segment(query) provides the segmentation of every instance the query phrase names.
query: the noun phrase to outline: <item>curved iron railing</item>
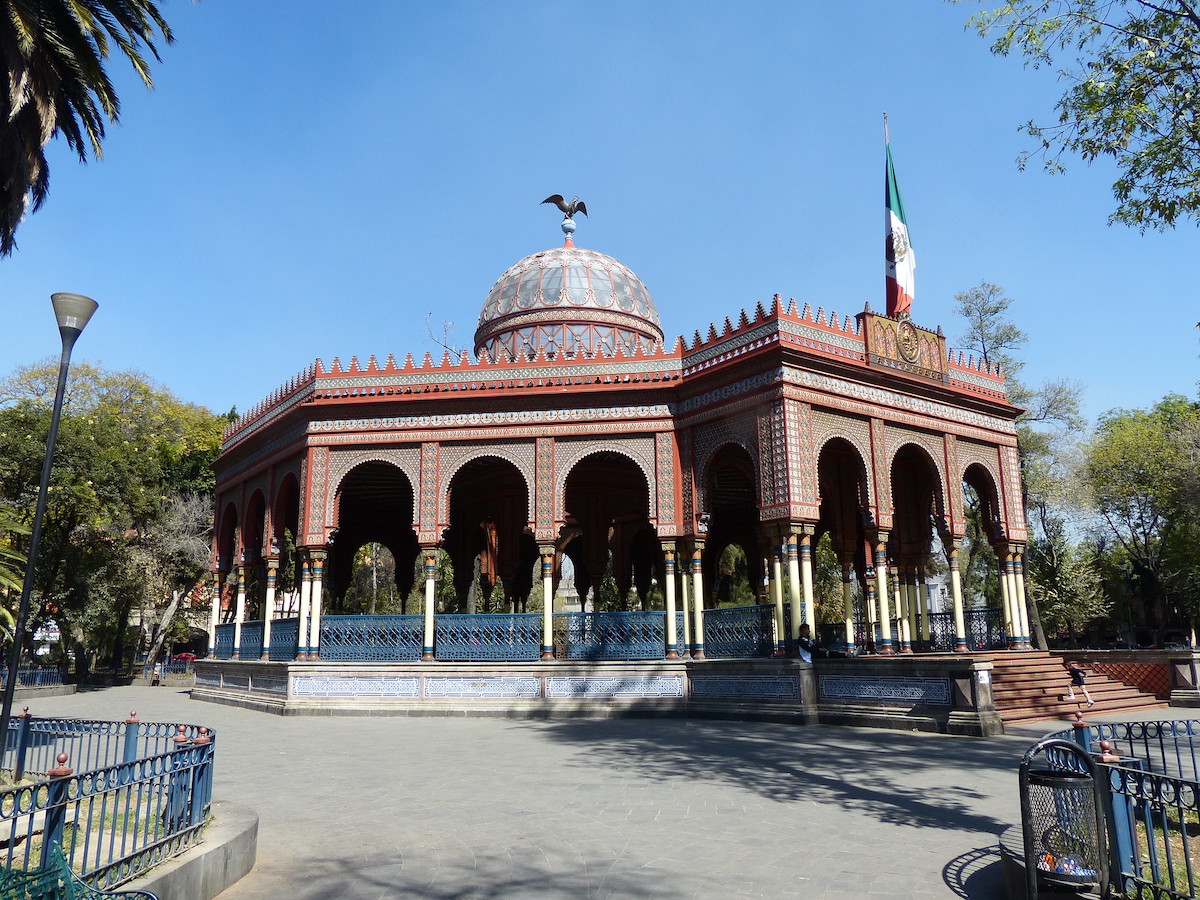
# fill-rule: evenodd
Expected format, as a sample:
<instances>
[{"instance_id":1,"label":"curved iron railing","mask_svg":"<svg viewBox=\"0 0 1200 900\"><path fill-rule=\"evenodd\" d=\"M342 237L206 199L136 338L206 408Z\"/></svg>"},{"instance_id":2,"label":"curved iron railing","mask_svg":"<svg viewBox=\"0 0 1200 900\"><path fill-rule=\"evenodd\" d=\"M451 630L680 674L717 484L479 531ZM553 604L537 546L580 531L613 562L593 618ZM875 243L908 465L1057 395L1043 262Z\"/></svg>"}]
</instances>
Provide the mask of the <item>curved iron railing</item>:
<instances>
[{"instance_id":1,"label":"curved iron railing","mask_svg":"<svg viewBox=\"0 0 1200 900\"><path fill-rule=\"evenodd\" d=\"M9 776L24 783L0 791L0 833L8 837L0 859L7 868L21 870L44 867L54 845L60 847L76 872L95 888L106 889L133 879L155 864L181 853L194 843L210 811L215 733L196 725L39 718L24 715L11 721L3 762Z\"/></svg>"},{"instance_id":2,"label":"curved iron railing","mask_svg":"<svg viewBox=\"0 0 1200 900\"><path fill-rule=\"evenodd\" d=\"M298 651L300 621L298 617L277 620L273 620L271 624L271 635L268 660L275 661L290 661L295 659Z\"/></svg>"},{"instance_id":3,"label":"curved iron railing","mask_svg":"<svg viewBox=\"0 0 1200 900\"><path fill-rule=\"evenodd\" d=\"M562 635L566 658L573 660L643 660L664 658L666 651L666 617L663 611L626 611L622 612L577 613L559 613L554 615L556 656L559 645L559 635Z\"/></svg>"},{"instance_id":4,"label":"curved iron railing","mask_svg":"<svg viewBox=\"0 0 1200 900\"><path fill-rule=\"evenodd\" d=\"M264 631L264 622L260 620L242 622L240 645L238 649L239 658L250 660L260 659L262 655Z\"/></svg>"},{"instance_id":5,"label":"curved iron railing","mask_svg":"<svg viewBox=\"0 0 1200 900\"><path fill-rule=\"evenodd\" d=\"M218 659L231 659L233 654L234 644L235 624L218 624L216 627L214 650L214 656Z\"/></svg>"},{"instance_id":6,"label":"curved iron railing","mask_svg":"<svg viewBox=\"0 0 1200 900\"><path fill-rule=\"evenodd\" d=\"M352 661L415 661L421 658L423 638L423 617L419 615L380 615L370 616L338 615L322 617L319 650L321 660Z\"/></svg>"},{"instance_id":7,"label":"curved iron railing","mask_svg":"<svg viewBox=\"0 0 1200 900\"><path fill-rule=\"evenodd\" d=\"M706 656L713 658L731 658L770 657L774 651L774 608L771 604L741 607L705 609L703 614L704 626L704 647Z\"/></svg>"},{"instance_id":8,"label":"curved iron railing","mask_svg":"<svg viewBox=\"0 0 1200 900\"><path fill-rule=\"evenodd\" d=\"M521 614L497 614L477 615L457 614L437 616L435 620L435 658L439 660L470 661L525 661L541 659L542 615L538 613Z\"/></svg>"}]
</instances>

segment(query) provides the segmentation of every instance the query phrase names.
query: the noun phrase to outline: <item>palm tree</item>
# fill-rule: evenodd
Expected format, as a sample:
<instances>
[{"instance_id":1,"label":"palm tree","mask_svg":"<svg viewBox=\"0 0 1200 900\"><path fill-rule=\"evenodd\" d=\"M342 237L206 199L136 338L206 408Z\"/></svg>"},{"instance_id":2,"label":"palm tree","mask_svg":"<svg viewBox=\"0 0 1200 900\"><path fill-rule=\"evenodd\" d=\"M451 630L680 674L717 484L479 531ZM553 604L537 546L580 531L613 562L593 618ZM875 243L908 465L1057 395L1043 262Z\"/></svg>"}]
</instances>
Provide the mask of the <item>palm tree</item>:
<instances>
[{"instance_id":1,"label":"palm tree","mask_svg":"<svg viewBox=\"0 0 1200 900\"><path fill-rule=\"evenodd\" d=\"M15 246L14 234L28 207L37 211L48 194L49 176L44 147L58 133L85 163L90 153L100 159L106 122L118 122L120 102L104 68L112 43L118 47L147 86L152 86L148 65L141 54L143 46L159 61L153 40L160 34L168 44L174 39L154 0L0 0L0 60L4 68L4 83L0 87L0 256L10 255Z\"/></svg>"}]
</instances>

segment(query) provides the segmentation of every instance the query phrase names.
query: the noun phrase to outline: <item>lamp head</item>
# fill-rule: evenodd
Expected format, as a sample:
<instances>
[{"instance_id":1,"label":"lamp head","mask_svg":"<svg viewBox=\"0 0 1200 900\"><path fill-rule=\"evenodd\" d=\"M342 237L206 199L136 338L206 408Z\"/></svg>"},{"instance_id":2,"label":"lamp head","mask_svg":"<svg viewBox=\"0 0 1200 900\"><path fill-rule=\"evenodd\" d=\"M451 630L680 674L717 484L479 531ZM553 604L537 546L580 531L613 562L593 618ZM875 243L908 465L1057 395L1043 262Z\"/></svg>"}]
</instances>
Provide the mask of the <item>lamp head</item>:
<instances>
[{"instance_id":1,"label":"lamp head","mask_svg":"<svg viewBox=\"0 0 1200 900\"><path fill-rule=\"evenodd\" d=\"M82 331L98 307L98 303L89 297L72 293L60 292L52 294L51 300L60 330L65 339L69 333L72 339Z\"/></svg>"}]
</instances>

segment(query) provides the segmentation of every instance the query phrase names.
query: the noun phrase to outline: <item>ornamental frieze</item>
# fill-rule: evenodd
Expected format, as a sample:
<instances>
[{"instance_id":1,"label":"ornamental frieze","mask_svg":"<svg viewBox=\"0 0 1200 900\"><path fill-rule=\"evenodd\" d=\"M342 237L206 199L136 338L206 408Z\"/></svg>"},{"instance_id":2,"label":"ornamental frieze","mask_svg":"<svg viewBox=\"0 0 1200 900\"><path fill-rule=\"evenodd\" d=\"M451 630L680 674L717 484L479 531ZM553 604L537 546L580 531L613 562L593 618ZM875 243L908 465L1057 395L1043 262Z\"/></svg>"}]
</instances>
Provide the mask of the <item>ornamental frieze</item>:
<instances>
[{"instance_id":1,"label":"ornamental frieze","mask_svg":"<svg viewBox=\"0 0 1200 900\"><path fill-rule=\"evenodd\" d=\"M618 419L640 419L669 417L673 412L667 404L622 407L608 407L544 410L512 410L508 411L344 419L310 422L308 428L309 434L343 431L366 431L441 428L455 428L489 426L547 424Z\"/></svg>"}]
</instances>

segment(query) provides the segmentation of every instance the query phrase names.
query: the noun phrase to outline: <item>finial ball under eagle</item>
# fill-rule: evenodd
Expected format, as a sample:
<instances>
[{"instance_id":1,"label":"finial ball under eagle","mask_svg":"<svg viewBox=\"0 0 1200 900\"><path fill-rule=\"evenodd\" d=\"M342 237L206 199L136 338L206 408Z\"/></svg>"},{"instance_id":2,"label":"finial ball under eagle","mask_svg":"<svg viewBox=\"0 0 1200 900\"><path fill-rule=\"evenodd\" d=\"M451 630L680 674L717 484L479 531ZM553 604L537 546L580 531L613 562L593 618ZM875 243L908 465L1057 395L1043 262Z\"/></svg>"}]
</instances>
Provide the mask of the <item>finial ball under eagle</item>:
<instances>
[{"instance_id":1,"label":"finial ball under eagle","mask_svg":"<svg viewBox=\"0 0 1200 900\"><path fill-rule=\"evenodd\" d=\"M561 194L555 194L545 199L542 203L553 203L563 212L566 219L572 219L576 212L580 212L587 216L587 211L585 203L576 195L571 201L566 201Z\"/></svg>"}]
</instances>

